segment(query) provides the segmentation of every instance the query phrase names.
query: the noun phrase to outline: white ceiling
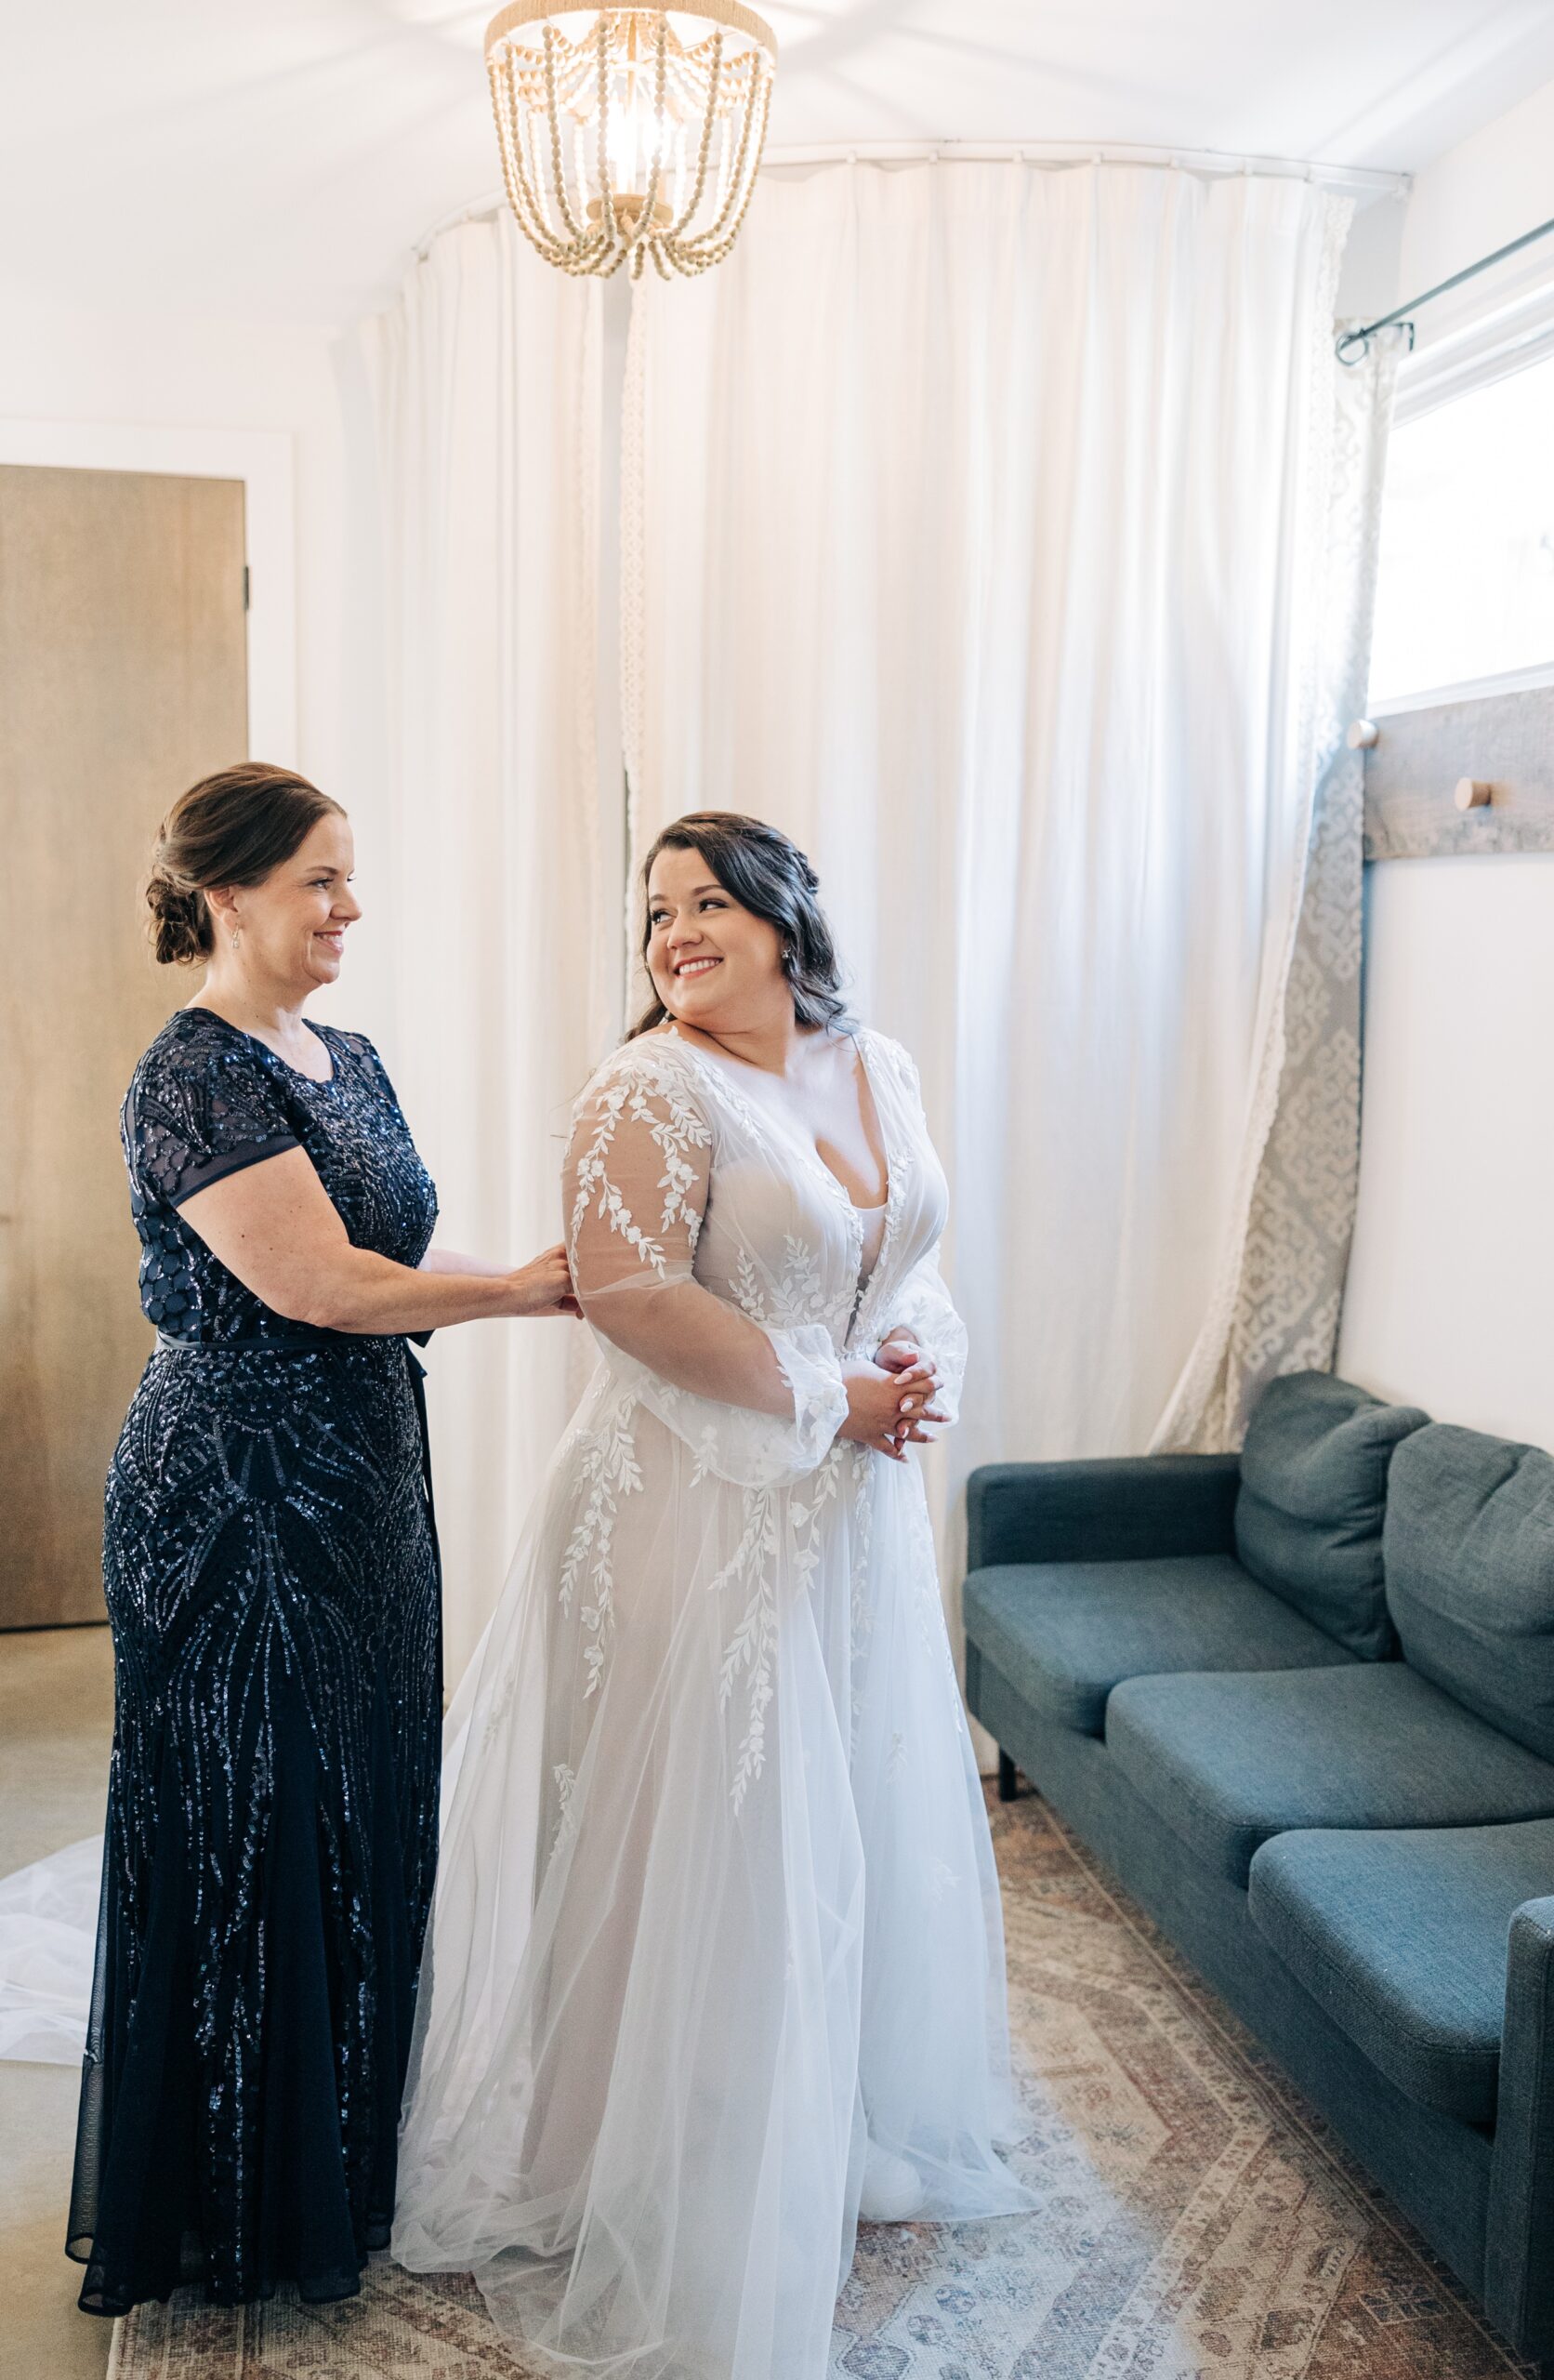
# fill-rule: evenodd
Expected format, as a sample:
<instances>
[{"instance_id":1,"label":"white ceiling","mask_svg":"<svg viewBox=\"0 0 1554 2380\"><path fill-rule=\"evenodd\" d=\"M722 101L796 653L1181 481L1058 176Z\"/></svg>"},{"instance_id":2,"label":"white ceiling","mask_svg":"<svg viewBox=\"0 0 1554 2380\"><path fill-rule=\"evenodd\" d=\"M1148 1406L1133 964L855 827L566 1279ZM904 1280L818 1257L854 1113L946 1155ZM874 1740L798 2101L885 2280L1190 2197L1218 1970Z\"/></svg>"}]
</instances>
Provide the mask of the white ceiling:
<instances>
[{"instance_id":1,"label":"white ceiling","mask_svg":"<svg viewBox=\"0 0 1554 2380\"><path fill-rule=\"evenodd\" d=\"M77 302L331 324L386 301L419 233L496 180L480 43L488 8L445 0L0 0L0 216L6 273ZM1554 73L1554 0L771 0L782 52L770 140L778 144L922 138L1145 142L1416 170Z\"/></svg>"}]
</instances>

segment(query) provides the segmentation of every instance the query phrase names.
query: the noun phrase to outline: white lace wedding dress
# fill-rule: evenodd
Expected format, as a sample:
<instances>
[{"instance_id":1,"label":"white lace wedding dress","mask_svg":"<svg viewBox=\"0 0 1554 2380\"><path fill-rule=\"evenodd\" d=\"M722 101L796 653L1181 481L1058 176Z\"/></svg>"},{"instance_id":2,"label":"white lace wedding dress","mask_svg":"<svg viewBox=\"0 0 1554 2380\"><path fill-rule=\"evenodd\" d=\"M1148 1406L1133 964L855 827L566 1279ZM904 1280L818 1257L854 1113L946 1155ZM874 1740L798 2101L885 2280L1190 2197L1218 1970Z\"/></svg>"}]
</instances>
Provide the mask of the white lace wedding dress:
<instances>
[{"instance_id":1,"label":"white lace wedding dress","mask_svg":"<svg viewBox=\"0 0 1554 2380\"><path fill-rule=\"evenodd\" d=\"M402 2141L394 2255L412 2269L473 2269L499 2328L544 2364L633 2380L815 2380L826 2371L834 2302L850 2264L868 2144L911 2162L929 2219L1008 2215L1034 2203L994 2152L1012 2126L1000 1908L985 1811L953 1668L917 1458L904 1465L835 1439L846 1409L839 1361L905 1323L937 1358L954 1408L966 1345L934 1259L947 1202L909 1057L879 1035L860 1036L889 1166L878 1255L863 1279L864 1220L809 1143L749 1093L749 1072L668 1030L625 1045L599 1072L578 1105L566 1169L569 1247L602 1359L550 1470L497 1609L449 1714L440 1874ZM790 1420L740 1404L757 1346L740 1315L761 1326L794 1395Z\"/></svg>"}]
</instances>

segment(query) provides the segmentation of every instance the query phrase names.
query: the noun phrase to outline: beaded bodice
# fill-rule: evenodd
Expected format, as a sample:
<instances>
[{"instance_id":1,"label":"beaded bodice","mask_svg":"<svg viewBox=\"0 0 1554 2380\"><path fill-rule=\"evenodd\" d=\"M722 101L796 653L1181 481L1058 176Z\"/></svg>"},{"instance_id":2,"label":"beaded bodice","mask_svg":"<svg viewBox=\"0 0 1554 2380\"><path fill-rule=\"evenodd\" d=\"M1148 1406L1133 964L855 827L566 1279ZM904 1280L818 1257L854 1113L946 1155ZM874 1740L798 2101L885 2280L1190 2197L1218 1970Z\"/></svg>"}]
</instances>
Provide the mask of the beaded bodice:
<instances>
[{"instance_id":1,"label":"beaded bodice","mask_svg":"<svg viewBox=\"0 0 1554 2380\"><path fill-rule=\"evenodd\" d=\"M297 1145L309 1157L353 1243L410 1265L418 1263L429 1242L438 1210L434 1187L415 1150L383 1064L365 1037L329 1026L314 1027L332 1055L334 1073L328 1082L316 1082L207 1008L177 1011L139 1060L124 1104L121 1126L135 1224L141 1245L140 1300L148 1318L170 1337L216 1344L243 1340L308 1336L306 1329L273 1313L238 1280L181 1217L181 1201L229 1174Z\"/></svg>"}]
</instances>

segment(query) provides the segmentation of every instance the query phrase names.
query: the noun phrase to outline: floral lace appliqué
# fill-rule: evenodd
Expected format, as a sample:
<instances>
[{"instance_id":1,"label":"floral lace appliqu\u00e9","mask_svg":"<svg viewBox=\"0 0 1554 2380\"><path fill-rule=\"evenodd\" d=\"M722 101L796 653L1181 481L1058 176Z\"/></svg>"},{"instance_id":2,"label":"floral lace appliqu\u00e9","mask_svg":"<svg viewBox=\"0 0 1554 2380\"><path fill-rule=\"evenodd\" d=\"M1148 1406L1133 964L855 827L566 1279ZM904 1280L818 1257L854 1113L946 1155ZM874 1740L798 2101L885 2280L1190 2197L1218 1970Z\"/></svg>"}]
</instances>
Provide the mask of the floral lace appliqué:
<instances>
[{"instance_id":1,"label":"floral lace appliqu\u00e9","mask_svg":"<svg viewBox=\"0 0 1554 2380\"><path fill-rule=\"evenodd\" d=\"M745 1726L735 1764L731 1795L737 1813L751 1784L762 1774L765 1757L765 1713L772 1697L777 1647L778 1567L780 1548L785 1543L797 1587L809 1593L823 1557L828 1508L836 1502L845 1448L838 1443L816 1469L807 1494L766 1488L744 1491L742 1536L733 1554L709 1584L709 1593L743 1583L747 1594L744 1613L723 1653L719 1670L719 1705L726 1712L742 1679L746 1683Z\"/></svg>"},{"instance_id":2,"label":"floral lace appliqu\u00e9","mask_svg":"<svg viewBox=\"0 0 1554 2380\"><path fill-rule=\"evenodd\" d=\"M580 1618L586 1635L583 1656L587 1676L584 1699L593 1697L601 1683L613 1628L613 1557L615 1530L621 1499L640 1490L642 1485L632 1424L635 1402L627 1395L606 1412L598 1428L581 1435L579 1467L584 1492L581 1510L570 1536L560 1569L560 1598L562 1613L569 1613L580 1582L590 1597L581 1607Z\"/></svg>"},{"instance_id":3,"label":"floral lace appliqu\u00e9","mask_svg":"<svg viewBox=\"0 0 1554 2380\"><path fill-rule=\"evenodd\" d=\"M666 1261L661 1236L683 1222L693 1256L702 1218L690 1198L698 1175L687 1151L710 1146L713 1134L695 1107L685 1099L669 1068L658 1067L653 1081L645 1081L639 1072L622 1076L603 1089L594 1133L578 1164L568 1241L575 1248L581 1224L591 1206L659 1276L665 1272ZM609 1154L624 1114L648 1130L663 1156L665 1170L656 1186L662 1195L662 1208L654 1232L645 1230L629 1209L609 1170Z\"/></svg>"},{"instance_id":4,"label":"floral lace appliqu\u00e9","mask_svg":"<svg viewBox=\"0 0 1554 2380\"><path fill-rule=\"evenodd\" d=\"M785 1235L782 1258L770 1276L770 1293L747 1248L739 1250L732 1284L735 1301L749 1318L770 1329L818 1324L836 1334L850 1311L845 1289L827 1287L821 1251L811 1243L791 1233Z\"/></svg>"},{"instance_id":5,"label":"floral lace appliqu\u00e9","mask_svg":"<svg viewBox=\"0 0 1554 2380\"><path fill-rule=\"evenodd\" d=\"M719 1708L726 1711L743 1679L745 1689L744 1730L735 1760L731 1789L732 1805L737 1815L750 1784L762 1773L765 1757L765 1715L772 1697L776 1641L776 1572L779 1545L778 1494L770 1488L755 1488L744 1491L742 1535L733 1554L709 1583L708 1592L715 1593L739 1582L748 1590L744 1613L723 1654L718 1675Z\"/></svg>"}]
</instances>

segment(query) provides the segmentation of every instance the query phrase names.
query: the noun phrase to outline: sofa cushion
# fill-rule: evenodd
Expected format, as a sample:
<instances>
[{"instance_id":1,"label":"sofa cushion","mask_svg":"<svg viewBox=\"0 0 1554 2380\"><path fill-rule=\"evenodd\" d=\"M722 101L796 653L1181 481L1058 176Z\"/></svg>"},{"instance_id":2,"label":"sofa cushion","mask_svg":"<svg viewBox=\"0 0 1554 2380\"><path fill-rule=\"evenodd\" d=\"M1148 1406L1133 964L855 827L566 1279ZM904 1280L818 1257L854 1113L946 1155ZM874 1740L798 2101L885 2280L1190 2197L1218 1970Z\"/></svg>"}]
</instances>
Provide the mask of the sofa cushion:
<instances>
[{"instance_id":1,"label":"sofa cushion","mask_svg":"<svg viewBox=\"0 0 1554 2380\"><path fill-rule=\"evenodd\" d=\"M996 1566L974 1571L967 1579L964 1594L966 1633L1040 1715L1076 1733L1101 1734L1107 1697L1124 1678L1187 1670L1263 1671L1345 1663L1353 1657L1260 1586L1228 1554L1103 1562Z\"/></svg>"},{"instance_id":2,"label":"sofa cushion","mask_svg":"<svg viewBox=\"0 0 1554 2380\"><path fill-rule=\"evenodd\" d=\"M1521 1903L1547 1893L1554 1877L1554 1818L1515 1824L1445 1830L1292 1831L1272 1838L1258 1850L1249 1870L1248 1906L1253 1919L1303 1986L1381 2071L1410 2097L1466 2122L1495 2122L1510 1919Z\"/></svg>"},{"instance_id":3,"label":"sofa cushion","mask_svg":"<svg viewBox=\"0 0 1554 2380\"><path fill-rule=\"evenodd\" d=\"M1109 1750L1139 1793L1208 1866L1242 1884L1259 1844L1290 1829L1471 1825L1554 1816L1554 1767L1487 1726L1403 1662L1353 1662L1333 1668L1240 1675L1195 1673L1136 1678L1118 1685L1108 1701L1104 1737Z\"/></svg>"},{"instance_id":4,"label":"sofa cushion","mask_svg":"<svg viewBox=\"0 0 1554 2380\"><path fill-rule=\"evenodd\" d=\"M1252 1576L1357 1655L1368 1659L1389 1658L1397 1647L1384 1596L1382 1530L1393 1448L1429 1421L1420 1408L1383 1404L1363 1390L1325 1373L1303 1372L1270 1381L1252 1414L1245 1435L1235 1517L1236 1552Z\"/></svg>"},{"instance_id":5,"label":"sofa cushion","mask_svg":"<svg viewBox=\"0 0 1554 2380\"><path fill-rule=\"evenodd\" d=\"M1433 1423L1400 1448L1393 1470L1386 1532L1389 1606L1409 1663L1494 1725L1542 1754L1554 1759L1554 1460L1537 1448L1455 1426Z\"/></svg>"}]
</instances>

